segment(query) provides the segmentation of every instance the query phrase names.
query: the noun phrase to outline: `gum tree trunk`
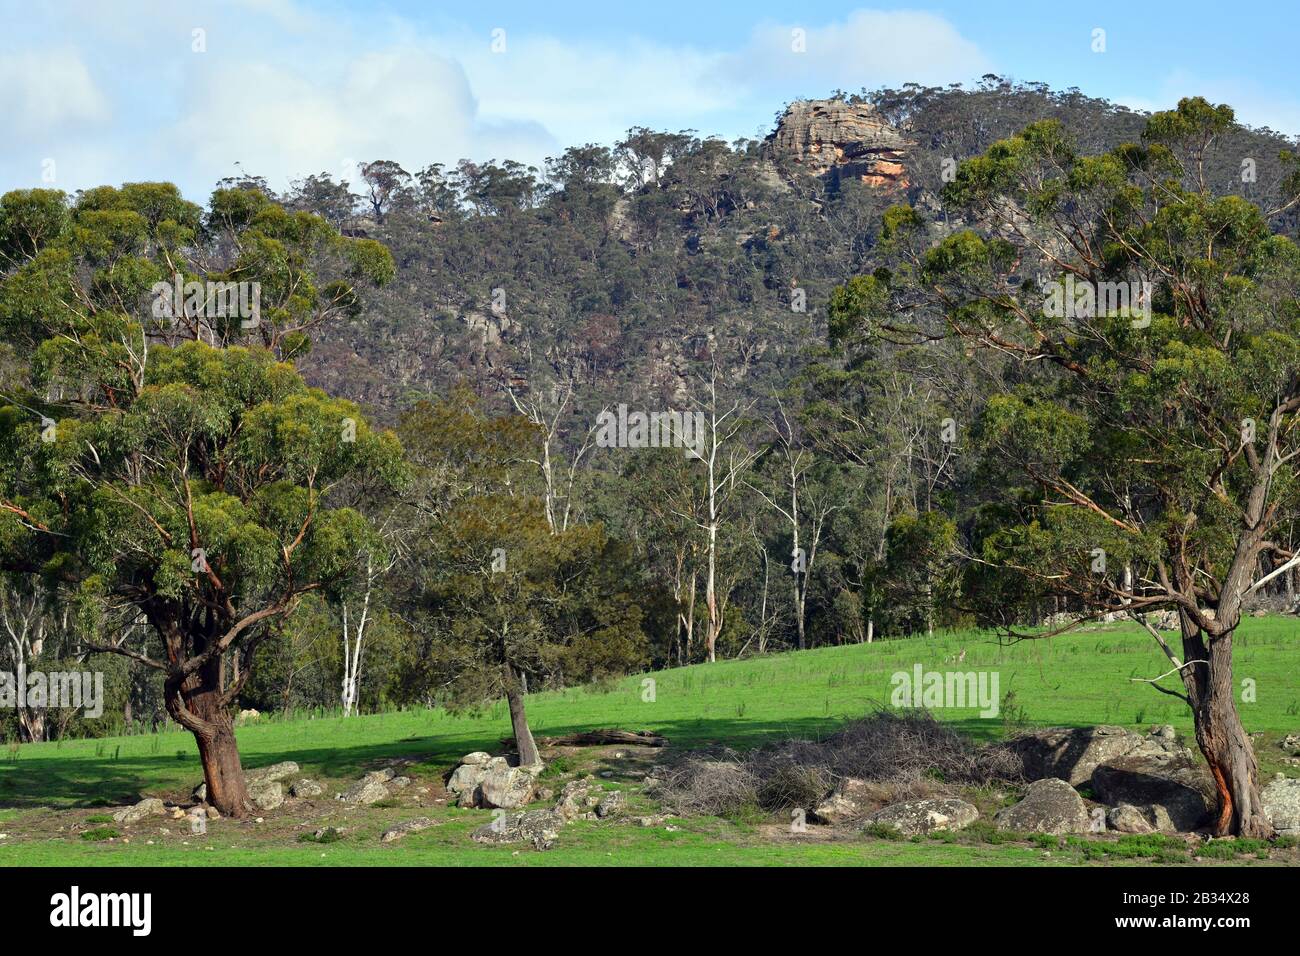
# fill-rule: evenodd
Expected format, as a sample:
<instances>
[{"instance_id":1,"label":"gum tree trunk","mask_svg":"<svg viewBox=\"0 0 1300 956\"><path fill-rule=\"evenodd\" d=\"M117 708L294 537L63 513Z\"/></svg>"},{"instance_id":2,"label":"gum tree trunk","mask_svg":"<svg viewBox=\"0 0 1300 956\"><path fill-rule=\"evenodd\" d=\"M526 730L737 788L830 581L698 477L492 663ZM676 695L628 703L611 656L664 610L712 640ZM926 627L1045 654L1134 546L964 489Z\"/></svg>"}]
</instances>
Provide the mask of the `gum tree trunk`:
<instances>
[{"instance_id":1,"label":"gum tree trunk","mask_svg":"<svg viewBox=\"0 0 1300 956\"><path fill-rule=\"evenodd\" d=\"M528 724L524 704L524 675L510 666L508 673L506 694L514 736L518 753L520 766L539 766L542 762L535 741Z\"/></svg>"},{"instance_id":2,"label":"gum tree trunk","mask_svg":"<svg viewBox=\"0 0 1300 956\"><path fill-rule=\"evenodd\" d=\"M165 689L165 701L169 713L177 722L194 734L203 768L207 792L207 802L225 816L242 817L250 813L250 803L231 718L223 701L220 686L221 658L219 654L183 681L175 677L168 677Z\"/></svg>"},{"instance_id":3,"label":"gum tree trunk","mask_svg":"<svg viewBox=\"0 0 1300 956\"><path fill-rule=\"evenodd\" d=\"M1194 719L1196 739L1209 767L1218 794L1218 805L1213 824L1214 834L1270 839L1277 834L1262 808L1257 758L1237 712L1232 665L1232 631L1209 639L1208 647L1200 631L1190 631L1184 621L1184 661L1207 661L1186 668L1184 680Z\"/></svg>"}]
</instances>

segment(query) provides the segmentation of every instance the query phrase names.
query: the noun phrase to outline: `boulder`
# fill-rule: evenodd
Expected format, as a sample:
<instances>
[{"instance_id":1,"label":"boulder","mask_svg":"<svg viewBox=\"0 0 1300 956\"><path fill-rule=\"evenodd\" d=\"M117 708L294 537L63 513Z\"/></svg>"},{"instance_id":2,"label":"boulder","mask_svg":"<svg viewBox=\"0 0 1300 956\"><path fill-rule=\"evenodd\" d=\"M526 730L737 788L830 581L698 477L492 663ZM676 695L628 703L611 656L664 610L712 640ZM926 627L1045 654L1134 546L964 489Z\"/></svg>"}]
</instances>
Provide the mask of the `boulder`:
<instances>
[{"instance_id":1,"label":"boulder","mask_svg":"<svg viewBox=\"0 0 1300 956\"><path fill-rule=\"evenodd\" d=\"M323 788L315 782L303 777L290 786L290 795L300 799L320 796L323 792Z\"/></svg>"},{"instance_id":2,"label":"boulder","mask_svg":"<svg viewBox=\"0 0 1300 956\"><path fill-rule=\"evenodd\" d=\"M165 805L161 799L153 798L145 798L132 806L121 809L113 814L114 821L121 824L133 824L139 822L149 816L166 814Z\"/></svg>"},{"instance_id":3,"label":"boulder","mask_svg":"<svg viewBox=\"0 0 1300 956\"><path fill-rule=\"evenodd\" d=\"M1191 753L1178 744L1172 727L1163 727L1148 735L1131 732L1121 727L1105 725L1083 728L1050 728L1022 735L1009 742L1008 746L1021 760L1025 777L1031 780L1054 777L1076 786L1087 783L1098 766L1119 757L1137 754L1154 756Z\"/></svg>"},{"instance_id":4,"label":"boulder","mask_svg":"<svg viewBox=\"0 0 1300 956\"><path fill-rule=\"evenodd\" d=\"M606 793L596 806L595 811L597 817L603 819L610 817L622 810L625 804L624 794L619 790Z\"/></svg>"},{"instance_id":5,"label":"boulder","mask_svg":"<svg viewBox=\"0 0 1300 956\"><path fill-rule=\"evenodd\" d=\"M978 819L979 815L977 808L968 802L954 798L938 798L903 802L884 807L867 817L867 824L888 826L907 836L921 835L936 831L955 831L963 829Z\"/></svg>"},{"instance_id":6,"label":"boulder","mask_svg":"<svg viewBox=\"0 0 1300 956\"><path fill-rule=\"evenodd\" d=\"M417 832L430 828L436 825L434 821L427 817L420 817L392 826L381 835L381 843L388 843L395 842L410 833Z\"/></svg>"},{"instance_id":7,"label":"boulder","mask_svg":"<svg viewBox=\"0 0 1300 956\"><path fill-rule=\"evenodd\" d=\"M284 792L282 784L278 781L264 780L252 781L248 786L249 797L255 807L260 810L274 810L284 803Z\"/></svg>"},{"instance_id":8,"label":"boulder","mask_svg":"<svg viewBox=\"0 0 1300 956\"><path fill-rule=\"evenodd\" d=\"M860 819L870 813L883 802L884 792L879 786L856 778L844 778L837 783L828 796L813 808L812 816L820 822L832 825L847 823Z\"/></svg>"},{"instance_id":9,"label":"boulder","mask_svg":"<svg viewBox=\"0 0 1300 956\"><path fill-rule=\"evenodd\" d=\"M388 796L388 789L387 782L394 776L391 769L369 772L350 788L339 795L339 799L347 803L361 804L366 805L374 803Z\"/></svg>"},{"instance_id":10,"label":"boulder","mask_svg":"<svg viewBox=\"0 0 1300 956\"><path fill-rule=\"evenodd\" d=\"M1291 754L1300 755L1300 734L1292 733L1282 738L1279 742L1279 747Z\"/></svg>"},{"instance_id":11,"label":"boulder","mask_svg":"<svg viewBox=\"0 0 1300 956\"><path fill-rule=\"evenodd\" d=\"M1287 778L1280 774L1261 789L1263 811L1280 835L1300 836L1300 779Z\"/></svg>"},{"instance_id":12,"label":"boulder","mask_svg":"<svg viewBox=\"0 0 1300 956\"><path fill-rule=\"evenodd\" d=\"M1214 802L1212 786L1208 774L1191 763L1190 759L1180 755L1136 752L1098 765L1090 780L1096 800L1113 807L1126 804L1146 809L1148 818L1158 829L1185 832L1193 831L1204 822Z\"/></svg>"},{"instance_id":13,"label":"boulder","mask_svg":"<svg viewBox=\"0 0 1300 956\"><path fill-rule=\"evenodd\" d=\"M995 816L995 824L999 829L1006 830L1055 834L1084 833L1090 831L1090 818L1083 800L1069 783L1054 777L1046 777L1030 784L1023 799L1015 805L999 811Z\"/></svg>"},{"instance_id":14,"label":"boulder","mask_svg":"<svg viewBox=\"0 0 1300 956\"><path fill-rule=\"evenodd\" d=\"M545 850L551 848L565 822L555 811L542 809L502 815L490 823L480 827L472 832L471 837L475 842L493 844L531 843L536 850Z\"/></svg>"},{"instance_id":15,"label":"boulder","mask_svg":"<svg viewBox=\"0 0 1300 956\"><path fill-rule=\"evenodd\" d=\"M284 761L262 768L257 768L245 773L246 783L250 785L260 782L278 782L286 780L300 772L300 766L294 761Z\"/></svg>"},{"instance_id":16,"label":"boulder","mask_svg":"<svg viewBox=\"0 0 1300 956\"><path fill-rule=\"evenodd\" d=\"M446 784L447 791L455 797L459 806L466 807L480 806L480 786L487 773L486 764L476 763L459 765L451 775Z\"/></svg>"},{"instance_id":17,"label":"boulder","mask_svg":"<svg viewBox=\"0 0 1300 956\"><path fill-rule=\"evenodd\" d=\"M460 764L474 766L487 764L492 759L490 754L480 751L468 753L460 759Z\"/></svg>"},{"instance_id":18,"label":"boulder","mask_svg":"<svg viewBox=\"0 0 1300 956\"><path fill-rule=\"evenodd\" d=\"M492 767L484 776L479 786L480 805L487 808L516 809L528 803L532 798L536 785L536 775L529 769L508 766L502 767Z\"/></svg>"},{"instance_id":19,"label":"boulder","mask_svg":"<svg viewBox=\"0 0 1300 956\"><path fill-rule=\"evenodd\" d=\"M1129 804L1122 804L1109 810L1106 816L1106 821L1109 828L1122 833L1135 834L1151 834L1156 828L1149 816L1149 809L1145 812L1141 809Z\"/></svg>"}]
</instances>

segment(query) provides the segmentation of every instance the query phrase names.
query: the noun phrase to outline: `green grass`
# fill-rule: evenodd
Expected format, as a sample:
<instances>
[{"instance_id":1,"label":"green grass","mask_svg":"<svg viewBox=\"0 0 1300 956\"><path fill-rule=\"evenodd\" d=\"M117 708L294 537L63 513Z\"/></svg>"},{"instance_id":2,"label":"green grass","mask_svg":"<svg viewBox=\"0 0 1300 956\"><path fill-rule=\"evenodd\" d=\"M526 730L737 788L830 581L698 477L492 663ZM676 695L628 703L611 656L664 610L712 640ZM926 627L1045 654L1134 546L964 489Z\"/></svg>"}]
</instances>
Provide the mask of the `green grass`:
<instances>
[{"instance_id":1,"label":"green grass","mask_svg":"<svg viewBox=\"0 0 1300 956\"><path fill-rule=\"evenodd\" d=\"M994 719L981 718L975 709L936 711L936 716L978 740L994 739L1023 724L1084 726L1105 723L1140 729L1165 722L1190 735L1191 719L1182 703L1130 678L1156 676L1169 668L1153 641L1136 627L1118 626L1001 647L992 635L971 632L824 649L637 675L600 689L578 688L529 696L528 709L534 734L552 736L603 726L653 730L670 738L674 751L720 744L744 748L791 736L812 737L832 732L841 722L890 703L891 675L919 663L929 670L997 671L1000 697L1011 693L1014 706ZM1038 848L929 841L918 844L877 839L827 843L762 840L744 822L703 821L678 830L570 826L555 850L542 854L469 844L466 832L486 819L482 812L446 810L447 822L390 846L377 845L383 821L332 846L267 842L234 821L223 821L191 845L98 844L67 839L0 841L0 863L193 865L197 863L340 864L528 864L675 863L683 865L897 863L1051 863ZM246 769L292 758L308 776L338 780L358 776L384 757L416 758L412 773L431 779L469 750L497 751L510 730L505 706L497 705L476 716L418 709L342 719L333 715L241 726L237 733ZM0 824L52 809L80 810L126 804L146 795L181 795L202 778L196 751L190 734L176 731L156 735L24 745L0 753ZM1290 616L1245 620L1236 643L1235 680L1253 680L1255 701L1239 705L1247 730L1275 737L1300 728L1300 688L1293 677L1298 620ZM401 819L398 800L371 813ZM1265 773L1285 768L1271 765L1270 747L1261 747ZM240 827L228 839L220 827ZM964 663L952 660L964 648Z\"/></svg>"}]
</instances>

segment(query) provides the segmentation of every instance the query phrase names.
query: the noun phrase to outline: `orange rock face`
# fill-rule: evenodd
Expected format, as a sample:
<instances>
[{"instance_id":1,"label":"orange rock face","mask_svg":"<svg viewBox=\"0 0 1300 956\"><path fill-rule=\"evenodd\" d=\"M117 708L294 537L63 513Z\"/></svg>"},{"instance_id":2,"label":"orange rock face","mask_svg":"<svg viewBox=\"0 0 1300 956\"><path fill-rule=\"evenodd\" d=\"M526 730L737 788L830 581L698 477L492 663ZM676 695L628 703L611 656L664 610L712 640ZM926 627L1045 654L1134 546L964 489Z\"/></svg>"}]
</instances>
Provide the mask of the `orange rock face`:
<instances>
[{"instance_id":1,"label":"orange rock face","mask_svg":"<svg viewBox=\"0 0 1300 956\"><path fill-rule=\"evenodd\" d=\"M883 189L904 189L908 185L906 159L910 143L869 104L852 104L831 100L794 102L790 106L765 144L774 161L798 164L812 174L822 176L836 169L843 175L855 176L868 185Z\"/></svg>"}]
</instances>

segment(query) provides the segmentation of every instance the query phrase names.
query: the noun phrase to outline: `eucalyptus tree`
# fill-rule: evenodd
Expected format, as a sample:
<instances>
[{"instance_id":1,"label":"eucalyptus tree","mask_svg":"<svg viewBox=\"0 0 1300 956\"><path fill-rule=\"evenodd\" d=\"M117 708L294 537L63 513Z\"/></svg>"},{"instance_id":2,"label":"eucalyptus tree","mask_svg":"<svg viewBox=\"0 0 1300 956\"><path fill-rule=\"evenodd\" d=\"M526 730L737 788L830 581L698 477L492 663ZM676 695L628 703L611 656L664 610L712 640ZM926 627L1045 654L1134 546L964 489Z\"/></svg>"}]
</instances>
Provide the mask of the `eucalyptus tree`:
<instances>
[{"instance_id":1,"label":"eucalyptus tree","mask_svg":"<svg viewBox=\"0 0 1300 956\"><path fill-rule=\"evenodd\" d=\"M400 446L393 436L372 431L354 405L307 387L286 358L308 349L307 331L330 316L359 308L361 288L390 278L393 262L377 243L344 239L316 215L288 213L254 190L217 190L206 214L167 183L90 189L69 206L60 192L10 193L0 199L0 243L10 260L0 281L0 332L31 359L0 384L0 564L5 570L41 574L70 592L90 649L123 655L163 674L166 711L196 737L211 803L228 816L248 813L248 798L229 711L271 626L291 613L305 595L339 587L375 531L359 508L337 505L337 488L400 483ZM211 283L254 283L262 302L256 315L214 306ZM119 615L147 622L156 641L140 648L102 633ZM237 661L237 678L226 682L226 660Z\"/></svg>"},{"instance_id":2,"label":"eucalyptus tree","mask_svg":"<svg viewBox=\"0 0 1300 956\"><path fill-rule=\"evenodd\" d=\"M1232 109L1195 98L1149 118L1141 140L1100 155L1080 155L1055 121L1038 122L960 166L944 198L979 226L936 239L915 210L900 206L886 214L883 232L892 267L858 279L834 320L865 340L953 343L953 361L991 350L1009 359L1005 389L988 401L977 430L997 508L976 548L975 561L1019 582L1002 597L1066 596L1089 617L1118 612L1140 619L1170 661L1171 670L1150 680L1180 679L1182 690L1155 685L1187 701L1218 795L1215 832L1260 837L1274 833L1260 802L1258 764L1238 713L1232 665L1234 638L1247 598L1264 583L1260 559L1272 556L1284 568L1299 562L1278 540L1279 522L1295 512L1300 438L1300 248L1270 229L1268 212L1243 198L1212 194L1205 175L1217 142L1235 129ZM1159 609L1176 611L1179 635L1169 640L1146 615ZM1300 193L1300 177L1293 168L1280 190Z\"/></svg>"}]
</instances>

